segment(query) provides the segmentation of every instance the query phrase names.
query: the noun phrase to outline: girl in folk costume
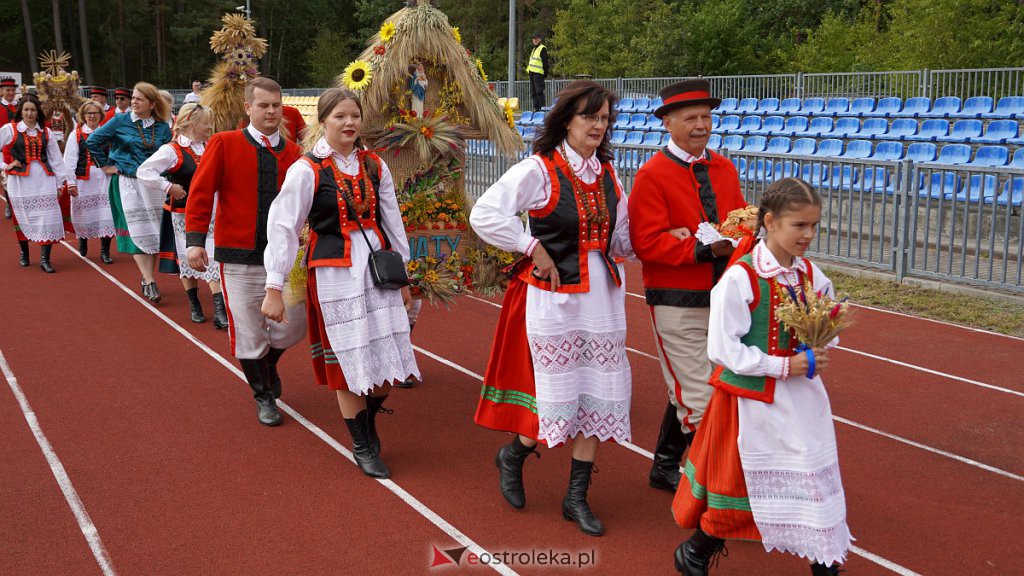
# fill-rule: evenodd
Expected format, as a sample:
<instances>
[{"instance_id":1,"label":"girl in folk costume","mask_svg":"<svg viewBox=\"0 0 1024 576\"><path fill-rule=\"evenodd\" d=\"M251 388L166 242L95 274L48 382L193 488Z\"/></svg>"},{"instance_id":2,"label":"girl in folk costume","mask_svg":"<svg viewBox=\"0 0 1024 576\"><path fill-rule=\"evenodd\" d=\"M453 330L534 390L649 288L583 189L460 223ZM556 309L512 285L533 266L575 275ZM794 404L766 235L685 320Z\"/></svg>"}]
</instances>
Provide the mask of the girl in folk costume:
<instances>
[{"instance_id":1,"label":"girl in folk costume","mask_svg":"<svg viewBox=\"0 0 1024 576\"><path fill-rule=\"evenodd\" d=\"M47 273L54 273L50 260L52 245L64 238L65 234L58 196L68 177L58 144L51 131L45 127L46 117L40 102L34 95L26 95L16 109L14 121L0 128L0 145L2 152L0 167L7 175L7 187L13 212L13 222L21 250L20 266L29 266L29 240L40 244L40 268ZM77 194L77 188L72 180L69 187L70 193Z\"/></svg>"},{"instance_id":2,"label":"girl in folk costume","mask_svg":"<svg viewBox=\"0 0 1024 576\"><path fill-rule=\"evenodd\" d=\"M761 199L757 229L767 231L747 255L736 249L735 260L712 291L708 343L709 357L718 367L710 380L715 389L692 446L671 508L678 525L697 531L675 550L675 567L688 576L706 575L713 556L724 548L724 539L760 540L768 551L776 549L809 558L813 575L836 574L851 545L829 400L820 377L815 374L829 365L825 349L794 353L798 343L794 335L777 321L774 311L791 287L797 291L809 284L811 290L832 296L833 286L818 267L802 256L815 236L821 213L821 199L812 187L800 180L788 177L771 184Z\"/></svg>"},{"instance_id":3,"label":"girl in folk costume","mask_svg":"<svg viewBox=\"0 0 1024 576\"><path fill-rule=\"evenodd\" d=\"M213 295L215 329L227 329L228 321L220 281L220 266L215 262L203 271L196 270L188 265L185 231L185 211L189 188L193 177L201 161L206 142L212 133L212 113L197 103L183 105L178 115L174 131L174 139L163 146L138 167L137 178L145 188L166 194L160 240L160 271L179 274L188 298L192 322L199 323L207 321L197 294L199 280L207 282ZM210 258L214 258L214 216L210 223L205 248Z\"/></svg>"},{"instance_id":4,"label":"girl in folk costume","mask_svg":"<svg viewBox=\"0 0 1024 576\"><path fill-rule=\"evenodd\" d=\"M306 137L311 150L289 169L280 193L269 208L268 245L264 257L267 275L263 313L272 320L283 321L285 309L281 291L295 262L301 231L308 218L310 231L305 260L308 270L306 308L316 382L336 391L342 415L352 437L355 460L365 475L386 479L391 473L380 458L380 442L375 422L392 384L419 374L409 336L409 323L406 308L412 300L407 286L399 291L376 288L367 263L371 250L393 249L408 262L409 250L390 170L378 156L363 149L359 139L362 123L362 108L357 96L347 89L331 88L320 97L316 111L321 129Z\"/></svg>"},{"instance_id":5,"label":"girl in folk costume","mask_svg":"<svg viewBox=\"0 0 1024 576\"><path fill-rule=\"evenodd\" d=\"M521 466L540 441L554 447L573 439L570 481L562 506L564 518L577 522L583 532L600 537L605 529L591 511L586 498L596 452L600 441L630 441L631 370L626 355L625 288L621 258L631 256L625 194L612 166L609 128L617 97L592 81L575 81L560 93L533 148L534 154L513 167L476 202L469 219L475 232L485 241L501 249L527 254L516 268L505 297L475 422L485 427L517 433L511 444L501 447L496 458L502 495L516 509L526 505ZM524 211L529 213L526 230L517 214Z\"/></svg>"},{"instance_id":6,"label":"girl in folk costume","mask_svg":"<svg viewBox=\"0 0 1024 576\"><path fill-rule=\"evenodd\" d=\"M170 108L153 85L141 81L133 89L131 100L131 112L117 115L94 131L86 143L94 161L110 176L109 197L115 224L119 252L132 254L142 277L142 295L152 302L160 302L161 296L154 279L160 235L160 225L165 195L163 191L144 188L137 179L137 168L164 144L171 140L171 131L167 121L170 116Z\"/></svg>"},{"instance_id":7,"label":"girl in folk costume","mask_svg":"<svg viewBox=\"0 0 1024 576\"><path fill-rule=\"evenodd\" d=\"M101 238L101 259L106 265L113 262L110 256L111 241L115 233L114 225L108 196L109 176L93 161L86 144L90 134L100 126L105 114L101 104L89 99L78 108L78 126L68 139L64 153L64 162L69 172L69 182L73 173L77 187L77 193L71 191L71 219L78 241L78 248L81 256L86 257L88 253L88 239L93 238Z\"/></svg>"}]
</instances>

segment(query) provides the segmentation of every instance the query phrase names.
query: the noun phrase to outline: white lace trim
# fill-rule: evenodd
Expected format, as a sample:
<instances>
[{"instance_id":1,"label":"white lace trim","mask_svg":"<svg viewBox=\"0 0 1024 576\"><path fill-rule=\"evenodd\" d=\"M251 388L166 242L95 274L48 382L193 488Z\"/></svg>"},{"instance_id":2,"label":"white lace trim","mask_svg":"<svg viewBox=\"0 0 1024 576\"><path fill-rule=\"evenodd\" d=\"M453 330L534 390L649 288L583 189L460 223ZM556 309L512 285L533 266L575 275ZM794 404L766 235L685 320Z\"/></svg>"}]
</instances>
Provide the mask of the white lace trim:
<instances>
[{"instance_id":1,"label":"white lace trim","mask_svg":"<svg viewBox=\"0 0 1024 576\"><path fill-rule=\"evenodd\" d=\"M752 252L752 261L755 272L761 277L767 279L775 277L781 277L780 282L794 287L799 284L798 271L807 274L807 261L799 256L793 256L793 265L789 268L783 267L763 242L758 242Z\"/></svg>"},{"instance_id":2,"label":"white lace trim","mask_svg":"<svg viewBox=\"0 0 1024 576\"><path fill-rule=\"evenodd\" d=\"M695 234L695 236L703 245L709 245L721 240L729 240L735 248L739 243L739 239L723 237L720 233L711 223L705 221L700 223Z\"/></svg>"},{"instance_id":3,"label":"white lace trim","mask_svg":"<svg viewBox=\"0 0 1024 576\"><path fill-rule=\"evenodd\" d=\"M605 373L618 373L624 365L628 366L625 361L625 331L618 331L607 333L598 333L582 330L572 330L562 334L549 336L534 335L529 337L535 371L551 374L566 374L581 369L590 369Z\"/></svg>"},{"instance_id":4,"label":"white lace trim","mask_svg":"<svg viewBox=\"0 0 1024 576\"><path fill-rule=\"evenodd\" d=\"M580 394L575 401L554 403L538 401L539 437L550 446L557 446L581 433L585 437L597 437L601 442L613 439L618 442L625 442L631 440L630 403L628 397L624 400L607 400L598 398L588 394Z\"/></svg>"}]
</instances>

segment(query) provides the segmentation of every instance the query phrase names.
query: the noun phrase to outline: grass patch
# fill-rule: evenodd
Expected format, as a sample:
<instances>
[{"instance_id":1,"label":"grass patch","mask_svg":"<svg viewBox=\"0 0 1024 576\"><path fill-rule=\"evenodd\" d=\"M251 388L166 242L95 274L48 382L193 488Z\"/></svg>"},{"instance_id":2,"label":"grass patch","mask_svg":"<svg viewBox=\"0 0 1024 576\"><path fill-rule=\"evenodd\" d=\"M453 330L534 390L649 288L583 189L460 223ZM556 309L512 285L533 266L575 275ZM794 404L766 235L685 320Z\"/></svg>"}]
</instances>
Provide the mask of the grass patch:
<instances>
[{"instance_id":1,"label":"grass patch","mask_svg":"<svg viewBox=\"0 0 1024 576\"><path fill-rule=\"evenodd\" d=\"M847 294L852 302L865 305L991 331L1024 338L1024 307L1017 303L980 296L943 291L868 277L846 274L831 268L827 273L839 293Z\"/></svg>"}]
</instances>

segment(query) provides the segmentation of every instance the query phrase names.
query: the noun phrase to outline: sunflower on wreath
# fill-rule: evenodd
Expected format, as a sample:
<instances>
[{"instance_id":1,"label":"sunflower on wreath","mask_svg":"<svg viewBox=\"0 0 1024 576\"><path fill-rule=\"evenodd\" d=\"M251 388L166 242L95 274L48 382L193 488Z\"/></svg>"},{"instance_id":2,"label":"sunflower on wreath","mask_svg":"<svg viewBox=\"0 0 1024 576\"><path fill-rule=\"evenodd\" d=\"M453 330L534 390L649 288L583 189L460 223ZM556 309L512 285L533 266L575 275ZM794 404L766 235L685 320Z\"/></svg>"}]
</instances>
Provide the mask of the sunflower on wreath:
<instances>
[{"instance_id":1,"label":"sunflower on wreath","mask_svg":"<svg viewBox=\"0 0 1024 576\"><path fill-rule=\"evenodd\" d=\"M354 91L361 91L368 87L372 78L372 71L371 66L368 62L361 60L355 60L346 67L342 74L342 81L346 87Z\"/></svg>"}]
</instances>

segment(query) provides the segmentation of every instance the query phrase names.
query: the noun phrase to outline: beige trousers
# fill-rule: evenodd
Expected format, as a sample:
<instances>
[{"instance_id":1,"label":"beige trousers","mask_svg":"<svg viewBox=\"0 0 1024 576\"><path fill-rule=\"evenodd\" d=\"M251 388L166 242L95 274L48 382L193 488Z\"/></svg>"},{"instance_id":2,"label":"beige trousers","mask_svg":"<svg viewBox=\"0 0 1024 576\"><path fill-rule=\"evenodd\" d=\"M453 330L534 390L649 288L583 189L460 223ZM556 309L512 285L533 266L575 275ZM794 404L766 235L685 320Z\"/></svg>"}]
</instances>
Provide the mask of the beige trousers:
<instances>
[{"instance_id":1,"label":"beige trousers","mask_svg":"<svg viewBox=\"0 0 1024 576\"><path fill-rule=\"evenodd\" d=\"M712 365L707 356L707 338L710 308L702 308L663 306L651 306L652 321L658 348L658 353L670 402L677 408L677 417L685 433L695 431L710 399L713 389L709 382L712 371Z\"/></svg>"},{"instance_id":2,"label":"beige trousers","mask_svg":"<svg viewBox=\"0 0 1024 576\"><path fill-rule=\"evenodd\" d=\"M286 317L288 321L284 323L275 322L263 316L261 309L265 293L266 271L262 265L224 264L221 269L221 278L229 322L229 333L233 354L240 359L259 359L266 355L271 347L284 350L301 341L307 335L305 303L286 306Z\"/></svg>"}]
</instances>

